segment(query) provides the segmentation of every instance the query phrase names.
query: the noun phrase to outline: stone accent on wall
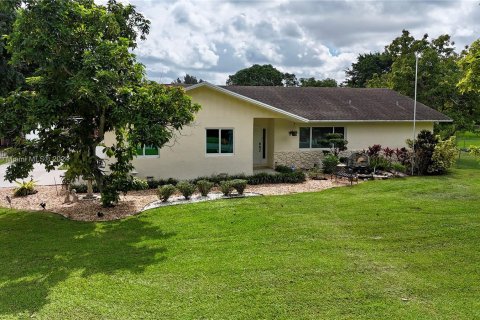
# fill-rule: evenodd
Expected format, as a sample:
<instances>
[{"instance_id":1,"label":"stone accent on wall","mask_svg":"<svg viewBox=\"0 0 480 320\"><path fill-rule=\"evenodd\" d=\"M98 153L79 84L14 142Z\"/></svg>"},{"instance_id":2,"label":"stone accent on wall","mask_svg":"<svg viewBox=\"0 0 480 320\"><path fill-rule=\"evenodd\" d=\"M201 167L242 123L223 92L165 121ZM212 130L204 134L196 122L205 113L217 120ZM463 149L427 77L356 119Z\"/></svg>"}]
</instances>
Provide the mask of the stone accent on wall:
<instances>
[{"instance_id":1,"label":"stone accent on wall","mask_svg":"<svg viewBox=\"0 0 480 320\"><path fill-rule=\"evenodd\" d=\"M274 163L277 165L283 165L291 167L292 165L299 169L309 169L315 166L313 165L321 166L321 163L324 156L322 151L287 151L285 152L274 152Z\"/></svg>"}]
</instances>

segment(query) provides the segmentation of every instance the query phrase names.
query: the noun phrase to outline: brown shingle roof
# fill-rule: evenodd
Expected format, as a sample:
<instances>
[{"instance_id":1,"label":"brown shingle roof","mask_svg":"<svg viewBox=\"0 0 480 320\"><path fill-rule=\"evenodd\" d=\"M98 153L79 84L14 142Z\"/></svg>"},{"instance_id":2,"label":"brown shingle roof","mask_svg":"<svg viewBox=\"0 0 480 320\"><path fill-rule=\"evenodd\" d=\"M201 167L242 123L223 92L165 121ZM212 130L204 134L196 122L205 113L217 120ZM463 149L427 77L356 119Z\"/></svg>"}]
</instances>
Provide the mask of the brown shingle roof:
<instances>
[{"instance_id":1,"label":"brown shingle roof","mask_svg":"<svg viewBox=\"0 0 480 320\"><path fill-rule=\"evenodd\" d=\"M361 121L404 121L413 120L413 112L414 100L389 89L373 88L334 88L312 87L279 87L257 86L222 86L223 88L235 93L239 94L293 114L310 120L329 121L327 120L344 121L348 120ZM417 113L416 117L418 121L452 121L447 116L417 101Z\"/></svg>"}]
</instances>

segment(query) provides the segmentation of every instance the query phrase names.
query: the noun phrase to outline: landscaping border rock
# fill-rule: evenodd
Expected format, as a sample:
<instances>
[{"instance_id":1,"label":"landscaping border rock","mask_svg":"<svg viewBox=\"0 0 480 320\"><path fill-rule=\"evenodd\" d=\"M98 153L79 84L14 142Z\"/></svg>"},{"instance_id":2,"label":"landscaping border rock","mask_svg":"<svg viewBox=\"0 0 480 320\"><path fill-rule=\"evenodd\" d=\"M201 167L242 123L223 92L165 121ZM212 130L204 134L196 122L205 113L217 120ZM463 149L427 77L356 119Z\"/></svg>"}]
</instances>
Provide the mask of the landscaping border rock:
<instances>
[{"instance_id":1,"label":"landscaping border rock","mask_svg":"<svg viewBox=\"0 0 480 320\"><path fill-rule=\"evenodd\" d=\"M5 196L11 197L13 209L25 210L42 212L44 211L40 205L42 202L46 204L46 211L57 213L69 219L81 221L109 221L121 219L144 211L146 206L152 203L159 201L155 190L131 191L126 195L122 195L119 204L111 208L103 208L99 201L87 200L80 199L75 203L64 203L65 197L65 190L61 190L61 186L37 186L38 193L24 197L13 197L14 188L0 188L0 207L9 208L10 206ZM248 194L275 195L282 195L303 192L313 192L335 187L349 185L348 181L343 181L339 179L338 181L332 180L308 180L304 183L292 184L280 184L248 185L245 191ZM213 188L211 194L220 194L218 189ZM182 198L180 194L172 196ZM195 193L194 197L200 196Z\"/></svg>"}]
</instances>

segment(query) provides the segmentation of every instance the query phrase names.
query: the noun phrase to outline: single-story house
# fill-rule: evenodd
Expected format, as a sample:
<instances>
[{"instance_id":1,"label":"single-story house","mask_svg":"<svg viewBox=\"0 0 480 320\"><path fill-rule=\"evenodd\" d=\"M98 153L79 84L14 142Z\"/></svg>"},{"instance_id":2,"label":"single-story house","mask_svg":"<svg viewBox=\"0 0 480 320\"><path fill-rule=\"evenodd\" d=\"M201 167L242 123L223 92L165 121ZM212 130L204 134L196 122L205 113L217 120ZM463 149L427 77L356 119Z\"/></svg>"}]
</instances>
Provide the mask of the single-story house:
<instances>
[{"instance_id":1,"label":"single-story house","mask_svg":"<svg viewBox=\"0 0 480 320\"><path fill-rule=\"evenodd\" d=\"M176 139L159 150L153 147L146 146L139 150L139 155L133 162L138 176L143 177L188 179L216 174L252 174L256 168L272 168L277 164L292 166L299 168L310 168L319 163L323 157L323 151L329 149L320 141L327 133L342 133L348 142L348 150L362 150L374 144L392 148L405 147L407 139L412 137L413 129L414 100L389 89L364 88L273 87L257 86L219 86L204 82L184 88L187 94L203 107L196 116L195 121L178 133ZM416 124L416 131L433 130L434 123L452 121L447 116L421 103L417 103ZM114 137L110 134L106 139L106 145Z\"/></svg>"}]
</instances>

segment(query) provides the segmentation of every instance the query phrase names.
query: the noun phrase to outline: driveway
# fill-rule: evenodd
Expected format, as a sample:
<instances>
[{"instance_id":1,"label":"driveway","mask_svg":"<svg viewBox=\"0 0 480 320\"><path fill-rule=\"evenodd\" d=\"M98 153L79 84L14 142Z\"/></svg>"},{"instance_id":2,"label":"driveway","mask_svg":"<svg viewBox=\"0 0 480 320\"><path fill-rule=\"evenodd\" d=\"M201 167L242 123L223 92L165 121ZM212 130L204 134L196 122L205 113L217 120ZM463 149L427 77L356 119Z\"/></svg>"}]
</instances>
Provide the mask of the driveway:
<instances>
[{"instance_id":1,"label":"driveway","mask_svg":"<svg viewBox=\"0 0 480 320\"><path fill-rule=\"evenodd\" d=\"M42 186L48 185L61 184L62 179L61 176L64 175L65 170L53 170L49 172L46 171L43 165L35 164L34 169L30 174L36 182L37 185L44 185ZM0 188L9 187L15 187L18 185L14 182L10 183L4 180L5 174L8 164L0 165ZM31 178L27 178L24 180L28 180Z\"/></svg>"}]
</instances>

